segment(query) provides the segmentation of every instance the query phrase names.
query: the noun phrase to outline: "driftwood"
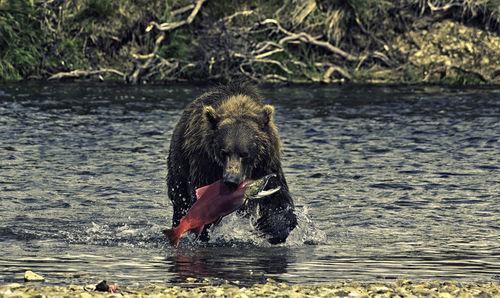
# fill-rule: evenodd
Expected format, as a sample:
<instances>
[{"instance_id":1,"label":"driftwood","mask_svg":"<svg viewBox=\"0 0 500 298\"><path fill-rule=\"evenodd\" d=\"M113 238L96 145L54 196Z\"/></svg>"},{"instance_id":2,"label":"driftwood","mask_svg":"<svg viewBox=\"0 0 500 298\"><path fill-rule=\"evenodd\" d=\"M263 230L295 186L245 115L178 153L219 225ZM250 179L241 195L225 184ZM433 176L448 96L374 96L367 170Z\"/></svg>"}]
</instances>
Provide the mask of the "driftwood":
<instances>
[{"instance_id":1,"label":"driftwood","mask_svg":"<svg viewBox=\"0 0 500 298\"><path fill-rule=\"evenodd\" d=\"M295 41L299 41L311 44L320 47L324 48L337 55L350 62L359 62L366 59L367 57L381 60L385 63L390 66L394 65L391 59L381 52L376 51L368 54L365 57L353 55L333 45L327 41L323 41L304 32L296 33L291 32L283 28L277 20L271 19L266 19L259 24L263 25L268 24L273 24L277 27L278 31L283 33L288 36L282 38L279 42L279 44L284 44L288 42Z\"/></svg>"},{"instance_id":2,"label":"driftwood","mask_svg":"<svg viewBox=\"0 0 500 298\"><path fill-rule=\"evenodd\" d=\"M236 39L241 35L257 34L269 30L258 28L263 25L268 24L273 24L278 28L277 32L286 34L277 41L271 40L261 41L255 44L247 44L238 48L238 46L225 49L233 62L237 62L240 73L252 80L258 82L290 82L296 80L290 78L303 76L314 82L322 82L327 83L338 82L352 79L352 76L343 68L330 62L317 63L312 66L318 70L323 69L324 74L318 78L307 75L307 68L311 67L300 61L288 60L281 60L273 59L272 56L276 54L288 51L286 47L287 43L298 43L305 42L328 48L333 52L339 55L349 61L359 61L360 59L326 42L321 41L316 37L303 33L296 34L283 28L277 20L267 19L247 29L246 27L244 32L236 30L232 33ZM257 14L255 12L246 10L235 13L214 23L225 26L236 16ZM263 65L271 67L275 67L283 74L275 73L267 74L258 70ZM208 60L208 69L209 75L212 75L212 71L216 63L219 61L212 56ZM298 66L299 72L294 74L290 67L292 65ZM331 78L334 73L342 79Z\"/></svg>"},{"instance_id":3,"label":"driftwood","mask_svg":"<svg viewBox=\"0 0 500 298\"><path fill-rule=\"evenodd\" d=\"M331 77L331 75L335 72L339 73L342 77L348 80L352 79L351 75L342 68L338 66L331 63L315 63L315 66L322 67L328 67L328 68L325 72L322 79L322 82L327 83L328 83L332 82Z\"/></svg>"},{"instance_id":4,"label":"driftwood","mask_svg":"<svg viewBox=\"0 0 500 298\"><path fill-rule=\"evenodd\" d=\"M453 3L453 2L445 4L446 5L440 6L434 5L431 0L427 0L426 4L428 5L431 11L445 11L453 7L459 7L462 5L459 3Z\"/></svg>"},{"instance_id":5,"label":"driftwood","mask_svg":"<svg viewBox=\"0 0 500 298\"><path fill-rule=\"evenodd\" d=\"M149 23L146 32L154 30L158 31L152 51L148 54L134 53L130 55L134 68L127 73L108 68L102 68L95 70L76 70L69 72L63 72L52 75L49 79L77 78L81 77L98 76L102 79L102 74L113 74L132 84L136 84L151 78L170 78L177 79L176 74L183 73L192 67L206 67L208 74L208 79L219 79L225 74L231 75L236 71L257 82L288 82L306 79L315 82L330 83L348 81L352 80L352 75L340 65L349 64L358 69L370 59L381 61L390 68L396 64L384 53L376 51L361 55L349 53L325 40L320 36L314 36L305 32L294 32L283 27L278 20L261 17L256 10L242 10L221 18L207 27L206 32L212 36L222 36L226 35L228 39L224 41L216 41L216 47L211 47L211 40L201 51L205 56L204 62L191 63L175 59L165 59L158 54L168 33L184 26L192 24L207 0L198 0L194 3L172 11L172 16L190 13L185 19L177 22L168 22L160 24L154 21ZM324 57L322 61L307 64L293 59L278 59L278 55L294 57L292 45L302 43L325 50L332 55ZM253 16L263 21L257 21L252 27L242 27L232 26L233 19L240 17ZM268 35L269 40L254 42L247 40L252 40L249 36L256 36L270 31L276 34ZM375 39L377 43L389 52L386 45L380 40ZM370 33L359 23L362 30L366 35ZM307 14L299 17L303 20L311 11L307 10Z\"/></svg>"},{"instance_id":6,"label":"driftwood","mask_svg":"<svg viewBox=\"0 0 500 298\"><path fill-rule=\"evenodd\" d=\"M266 19L260 23L261 25L270 24L274 24L280 32L281 32L288 36L283 38L278 42L282 45L286 43L291 41L298 40L318 46L325 48L338 55L349 61L359 61L359 57L350 54L344 51L339 48L334 46L327 42L319 40L313 37L308 34L303 32L297 33L293 33L283 28L277 20L271 19Z\"/></svg>"},{"instance_id":7,"label":"driftwood","mask_svg":"<svg viewBox=\"0 0 500 298\"><path fill-rule=\"evenodd\" d=\"M178 67L178 63L171 63L161 57L157 53L165 37L166 32L176 29L183 26L191 24L200 10L203 4L207 0L198 0L196 4L187 6L174 12L179 13L187 12L192 6L192 11L186 20L176 22L159 24L155 22L151 22L149 26L146 28L146 32L150 31L154 27L162 32L157 38L154 45L153 52L147 55L137 55L133 58L139 58L146 57L146 61L142 64L136 62L134 70L128 79L130 83L134 84L138 83L143 72L151 68L155 62L160 61L161 64L167 66L167 73L170 73L174 71L173 66Z\"/></svg>"},{"instance_id":8,"label":"driftwood","mask_svg":"<svg viewBox=\"0 0 500 298\"><path fill-rule=\"evenodd\" d=\"M240 54L234 54L235 57L244 59L240 69L242 73L254 80L258 80L258 74L243 70L245 66L249 66L253 63L268 63L278 65L286 74L292 74L284 63L268 58L274 54L286 51L285 46L290 43L298 44L299 43L304 43L323 48L345 61L353 63L357 63L357 68L360 68L362 64L370 58L379 60L392 68L395 64L388 56L381 52L377 51L371 52L365 55L359 56L351 54L333 45L327 41L320 40L319 38L304 32L293 32L286 29L275 19L265 19L258 24L259 26L271 24L274 25L277 32L286 35L280 38L277 42L268 40L258 43L255 50L251 51L251 56ZM303 75L313 82L321 82L325 83L340 82L353 79L347 70L340 66L329 62L318 62L314 64L315 67L324 69L323 77L312 77L304 71ZM331 76L335 73L343 79L332 79ZM304 70L307 66L302 63L300 68ZM300 61L288 61L297 65ZM284 81L284 77L280 77L279 80ZM271 78L276 81L275 77Z\"/></svg>"},{"instance_id":9,"label":"driftwood","mask_svg":"<svg viewBox=\"0 0 500 298\"><path fill-rule=\"evenodd\" d=\"M49 77L49 80L52 80L68 78L78 78L98 75L102 80L102 74L109 73L122 77L126 81L133 84L136 84L140 81L142 74L151 69L156 69L160 68L165 71L162 72L167 75L179 67L179 63L176 61L170 61L158 55L157 53L161 46L167 32L192 23L202 6L207 0L199 0L195 3L174 11L173 10L172 15L181 14L193 9L187 19L179 22L167 23L159 24L153 21L146 29L146 33L156 27L161 32L156 39L152 52L144 55L140 54L132 54L134 66L133 70L128 75L117 70L108 68L103 68L96 70L76 70L69 72L60 72Z\"/></svg>"},{"instance_id":10,"label":"driftwood","mask_svg":"<svg viewBox=\"0 0 500 298\"><path fill-rule=\"evenodd\" d=\"M248 16L255 13L254 12L253 10L246 10L242 11L236 12L229 16L227 16L217 21L216 23L221 24L219 23L224 23L226 24L230 22L236 17L244 15L244 16Z\"/></svg>"},{"instance_id":11,"label":"driftwood","mask_svg":"<svg viewBox=\"0 0 500 298\"><path fill-rule=\"evenodd\" d=\"M95 76L99 76L101 80L103 80L102 75L105 74L111 74L116 75L124 79L127 78L125 74L117 70L108 68L101 68L103 69L93 70L76 70L68 72L61 72L53 75L48 78L48 80L57 80L67 78L77 78Z\"/></svg>"},{"instance_id":12,"label":"driftwood","mask_svg":"<svg viewBox=\"0 0 500 298\"><path fill-rule=\"evenodd\" d=\"M137 84L139 81L142 72L143 72L151 67L154 60L156 60L158 57L157 53L160 48L161 44L165 37L165 33L163 31L157 38L152 53L145 55L131 55L136 59L134 62L135 67L129 77L128 75L127 81L133 84ZM146 60L142 63L137 61L142 59Z\"/></svg>"},{"instance_id":13,"label":"driftwood","mask_svg":"<svg viewBox=\"0 0 500 298\"><path fill-rule=\"evenodd\" d=\"M159 30L164 32L174 30L180 27L191 24L201 8L201 7L206 0L198 0L194 6L192 11L191 13L186 20L181 21L177 22L167 23L158 24L157 22L151 22L147 29L146 28L146 32L150 31L153 28L151 27L155 27ZM192 5L190 5L183 8L182 7L181 12L184 12L184 10L188 11Z\"/></svg>"},{"instance_id":14,"label":"driftwood","mask_svg":"<svg viewBox=\"0 0 500 298\"><path fill-rule=\"evenodd\" d=\"M195 3L188 5L184 7L174 10L171 13L171 15L175 16L176 15L182 14L191 10L195 7Z\"/></svg>"}]
</instances>

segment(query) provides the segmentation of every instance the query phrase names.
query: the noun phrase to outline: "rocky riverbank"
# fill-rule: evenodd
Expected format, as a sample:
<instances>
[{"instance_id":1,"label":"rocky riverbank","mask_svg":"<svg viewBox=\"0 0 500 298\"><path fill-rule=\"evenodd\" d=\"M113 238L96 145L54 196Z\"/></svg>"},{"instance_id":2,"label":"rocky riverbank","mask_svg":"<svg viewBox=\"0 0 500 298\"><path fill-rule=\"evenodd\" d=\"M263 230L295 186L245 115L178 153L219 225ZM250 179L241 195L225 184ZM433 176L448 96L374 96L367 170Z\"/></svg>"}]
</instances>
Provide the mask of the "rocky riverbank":
<instances>
[{"instance_id":1,"label":"rocky riverbank","mask_svg":"<svg viewBox=\"0 0 500 298\"><path fill-rule=\"evenodd\" d=\"M385 1L265 0L242 0L222 1L200 0L140 0L122 1L100 0L22 0L10 1L0 0L0 80L43 79L77 79L122 80L129 83L144 83L154 81L225 81L239 76L257 82L318 83L437 83L465 85L500 84L500 7L497 0L473 1L425 1L419 0Z\"/></svg>"},{"instance_id":2,"label":"rocky riverbank","mask_svg":"<svg viewBox=\"0 0 500 298\"><path fill-rule=\"evenodd\" d=\"M414 282L406 280L401 280L394 282L377 282L361 283L355 282L335 283L323 285L292 285L269 280L264 284L255 284L250 287L244 287L233 282L228 282L221 285L211 285L208 281L201 283L188 283L184 286L153 285L129 287L122 285L116 293L96 292L87 293L82 285L54 286L45 286L41 284L8 284L0 286L0 297L122 297L156 297L160 296L175 297L308 297L424 297L500 297L500 285L496 283L467 283L450 281L444 282Z\"/></svg>"}]
</instances>

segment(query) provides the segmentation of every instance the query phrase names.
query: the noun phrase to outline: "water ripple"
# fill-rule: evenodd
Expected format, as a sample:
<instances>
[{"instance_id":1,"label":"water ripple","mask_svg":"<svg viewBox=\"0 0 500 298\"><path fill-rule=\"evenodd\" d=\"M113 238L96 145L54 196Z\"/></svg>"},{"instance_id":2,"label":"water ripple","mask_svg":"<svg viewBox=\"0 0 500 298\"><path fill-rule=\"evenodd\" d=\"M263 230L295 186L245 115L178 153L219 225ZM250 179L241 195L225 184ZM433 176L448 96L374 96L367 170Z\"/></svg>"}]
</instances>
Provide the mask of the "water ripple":
<instances>
[{"instance_id":1,"label":"water ripple","mask_svg":"<svg viewBox=\"0 0 500 298\"><path fill-rule=\"evenodd\" d=\"M491 280L500 275L499 208L500 92L496 89L457 89L437 87L370 87L358 86L303 88L288 87L264 88L261 93L276 109L275 120L282 138L284 171L297 207L299 225L291 234L286 244L271 246L250 227L247 219L231 216L212 232L210 243L199 243L188 232L178 250L169 247L160 231L170 225L172 207L165 194L166 158L173 128L186 104L206 89L195 86L129 86L86 83L66 84L25 82L3 84L0 94L0 282L15 282L27 267L49 276L53 283L73 282L75 271L89 278L109 276L125 283L146 280L150 282L181 282L188 276L199 278L219 276L252 284L270 278L283 281L320 283L346 279L365 280L396 278L430 279Z\"/></svg>"}]
</instances>

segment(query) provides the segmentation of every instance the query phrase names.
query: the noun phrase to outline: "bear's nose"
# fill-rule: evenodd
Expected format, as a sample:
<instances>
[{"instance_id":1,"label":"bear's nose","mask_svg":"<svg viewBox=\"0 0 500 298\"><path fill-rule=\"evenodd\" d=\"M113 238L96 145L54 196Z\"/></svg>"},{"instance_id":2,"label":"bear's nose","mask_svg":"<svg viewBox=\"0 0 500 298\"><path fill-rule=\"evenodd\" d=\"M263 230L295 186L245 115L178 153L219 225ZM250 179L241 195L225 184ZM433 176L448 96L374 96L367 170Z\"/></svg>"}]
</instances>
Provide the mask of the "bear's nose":
<instances>
[{"instance_id":1,"label":"bear's nose","mask_svg":"<svg viewBox=\"0 0 500 298\"><path fill-rule=\"evenodd\" d=\"M239 176L239 175L231 173L226 173L223 178L223 180L224 184L225 184L233 188L234 188L238 187L241 183L242 182Z\"/></svg>"},{"instance_id":2,"label":"bear's nose","mask_svg":"<svg viewBox=\"0 0 500 298\"><path fill-rule=\"evenodd\" d=\"M240 157L234 154L226 156L226 161L223 173L223 181L226 185L234 187L238 187L242 183L244 179L242 161Z\"/></svg>"}]
</instances>

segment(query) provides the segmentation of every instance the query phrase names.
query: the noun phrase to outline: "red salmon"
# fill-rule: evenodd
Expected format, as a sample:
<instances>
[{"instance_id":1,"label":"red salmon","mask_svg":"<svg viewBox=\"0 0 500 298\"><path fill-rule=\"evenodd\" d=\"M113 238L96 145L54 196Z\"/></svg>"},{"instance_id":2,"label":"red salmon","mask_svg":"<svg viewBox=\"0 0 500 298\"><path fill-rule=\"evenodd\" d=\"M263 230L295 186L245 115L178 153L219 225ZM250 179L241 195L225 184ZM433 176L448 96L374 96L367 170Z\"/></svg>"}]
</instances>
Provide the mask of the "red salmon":
<instances>
[{"instance_id":1,"label":"red salmon","mask_svg":"<svg viewBox=\"0 0 500 298\"><path fill-rule=\"evenodd\" d=\"M168 238L172 246L177 247L181 237L186 231L190 230L199 235L201 234L205 225L213 223L217 223L225 216L235 211L243 205L247 199L257 199L274 193L280 190L280 187L264 190L270 178L277 176L274 174L269 174L260 179L254 180L246 179L236 190L230 189L220 180L196 190L197 200L189 210L185 216L181 218L179 225L172 229L167 229L163 231Z\"/></svg>"},{"instance_id":2,"label":"red salmon","mask_svg":"<svg viewBox=\"0 0 500 298\"><path fill-rule=\"evenodd\" d=\"M164 230L165 235L168 237L171 245L177 247L181 237L186 231L190 230L200 235L205 225L220 221L221 218L233 212L243 205L245 201L245 187L248 182L248 178L235 190L229 189L220 179L212 184L202 187L196 190L197 200L181 220L179 225L172 229L168 229Z\"/></svg>"}]
</instances>

